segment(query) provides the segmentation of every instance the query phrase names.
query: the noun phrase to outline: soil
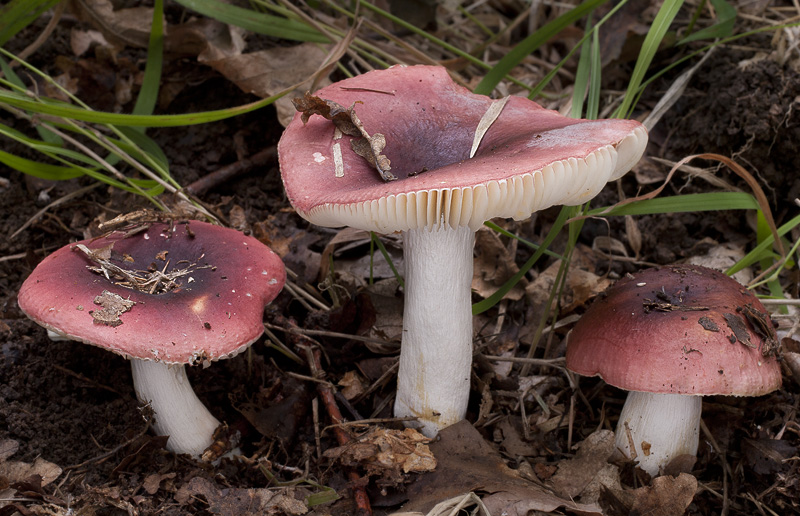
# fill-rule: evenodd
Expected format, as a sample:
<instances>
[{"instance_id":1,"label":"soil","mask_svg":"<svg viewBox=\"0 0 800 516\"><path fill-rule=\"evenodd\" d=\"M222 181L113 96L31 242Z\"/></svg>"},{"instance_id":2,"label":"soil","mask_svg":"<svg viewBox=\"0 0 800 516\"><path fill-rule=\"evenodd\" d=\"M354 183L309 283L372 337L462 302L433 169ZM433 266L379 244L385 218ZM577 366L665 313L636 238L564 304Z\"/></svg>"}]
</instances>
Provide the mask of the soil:
<instances>
[{"instance_id":1,"label":"soil","mask_svg":"<svg viewBox=\"0 0 800 516\"><path fill-rule=\"evenodd\" d=\"M63 473L49 486L15 486L24 496L14 503L22 514L236 514L213 503L211 491L198 488L186 497L186 486L205 480L220 489L255 489L270 485L263 466L285 482L306 477L340 492L342 499L316 508L314 514L355 514L343 467L316 455L315 430L326 417L321 406L316 417L315 386L296 375L308 375L308 368L286 358L262 338L246 353L204 368L189 368L190 379L201 401L230 428L248 462L223 459L215 466L165 451L164 440L147 432L146 412L134 395L128 362L121 357L83 344L50 341L44 330L25 317L16 304L16 291L38 262L51 251L95 232L97 223L149 205L143 199L102 186L35 216L46 203L92 183L85 178L56 183L40 181L0 167L9 184L0 184L0 311L0 443L13 439L20 446L11 459L32 464L38 457L62 467ZM656 135L654 153L676 158L699 150L737 156L757 169L779 207L779 224L800 190L797 174L800 138L794 102L800 93L797 73L768 59L749 64L743 74L732 64L743 60L735 51L721 50L708 63ZM766 508L779 514L800 513L800 427L796 421L800 389L787 372L782 390L753 400L712 397L703 403L704 424L708 427L692 472L701 484L686 514L753 514ZM276 162L269 162L216 186L201 199L226 221L281 251L288 267L300 275L297 283L317 284L319 255L334 232L313 227L294 214L284 196ZM222 122L148 132L167 154L174 178L183 185L275 144L282 130L272 107ZM597 272L619 277L645 264L670 264L704 252L715 242L746 242L753 239L744 213L637 216L642 239L639 261L598 259ZM380 314L372 299L341 278L350 299L329 313L309 311L285 290L267 312L266 321L284 324L292 316L300 327L354 333L369 327ZM171 61L164 81L181 80L185 86L164 110L180 113L221 108L254 100L217 74L189 60ZM526 454L508 452L499 421L479 427L485 441L502 450L507 464L516 470L524 462L544 480L548 468L574 455L568 446L566 426L525 439ZM353 340L319 337L327 358L324 368L335 383L356 365L373 381L385 371L397 349L374 349ZM586 403L576 405L572 442L580 442L603 423L602 412L615 419L624 400L624 392L588 378L580 384ZM367 489L379 515L398 509L407 488L425 476L411 474L392 484ZM354 407L362 414L389 418L394 381L388 381ZM502 421L518 420L518 410L501 392L516 391L516 377L486 381ZM514 324L503 327L500 343L514 341L522 327L536 324L523 300L508 303L506 315ZM579 241L591 246L597 236L610 235L630 245L622 218L609 223L588 221ZM58 34L33 58L33 63L57 75L56 57L65 46L65 34ZM79 90L97 92L98 109L113 107L113 96L95 74L86 72ZM534 240L544 233L555 214L551 209L530 222L510 226ZM571 391L561 376L544 395L552 407L569 407ZM468 420L479 419L482 380L475 382ZM563 354L564 330L553 334L547 359ZM112 72L121 73L141 56L123 54ZM630 174L622 184L629 197L641 187ZM23 122L2 112L1 121L30 133ZM487 364L477 363L476 378L487 379ZM336 445L331 434L321 437L323 450ZM605 192L599 203L613 203L617 194ZM631 487L637 483L628 469L622 479ZM611 500L607 514L622 514ZM535 401L526 406L531 415L540 408ZM349 252L363 257L367 245ZM517 264L529 256L519 249ZM495 326L496 309L486 326Z\"/></svg>"}]
</instances>

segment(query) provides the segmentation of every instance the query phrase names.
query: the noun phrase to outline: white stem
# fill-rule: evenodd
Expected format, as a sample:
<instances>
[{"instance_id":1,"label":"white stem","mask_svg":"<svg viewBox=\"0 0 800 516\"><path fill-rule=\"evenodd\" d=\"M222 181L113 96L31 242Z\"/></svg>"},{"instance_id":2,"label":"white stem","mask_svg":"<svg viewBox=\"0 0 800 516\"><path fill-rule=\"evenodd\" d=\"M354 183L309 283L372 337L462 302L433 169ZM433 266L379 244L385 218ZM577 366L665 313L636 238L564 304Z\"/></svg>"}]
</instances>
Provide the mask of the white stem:
<instances>
[{"instance_id":1,"label":"white stem","mask_svg":"<svg viewBox=\"0 0 800 516\"><path fill-rule=\"evenodd\" d=\"M134 387L138 397L142 402L149 403L154 413L153 429L159 435L168 435L167 449L176 453L185 453L198 458L213 441L213 434L220 423L207 409L197 397L190 384L183 365L177 364L172 365L148 360L131 359Z\"/></svg>"},{"instance_id":2,"label":"white stem","mask_svg":"<svg viewBox=\"0 0 800 516\"><path fill-rule=\"evenodd\" d=\"M635 451L635 458L641 468L655 478L670 461L681 455L696 455L699 442L699 428L703 397L694 395L658 394L630 391L621 413L616 432L616 446L630 458L634 458L634 454L631 450L631 442Z\"/></svg>"},{"instance_id":3,"label":"white stem","mask_svg":"<svg viewBox=\"0 0 800 516\"><path fill-rule=\"evenodd\" d=\"M418 424L410 424L429 437L434 436L442 429L464 418L468 404L472 355L472 333L471 288L473 265L474 232L468 227L453 229L446 227L439 229L410 230L404 233L405 295L402 343L398 375L398 389L395 404L395 415L399 417L414 416L418 418Z\"/></svg>"}]
</instances>

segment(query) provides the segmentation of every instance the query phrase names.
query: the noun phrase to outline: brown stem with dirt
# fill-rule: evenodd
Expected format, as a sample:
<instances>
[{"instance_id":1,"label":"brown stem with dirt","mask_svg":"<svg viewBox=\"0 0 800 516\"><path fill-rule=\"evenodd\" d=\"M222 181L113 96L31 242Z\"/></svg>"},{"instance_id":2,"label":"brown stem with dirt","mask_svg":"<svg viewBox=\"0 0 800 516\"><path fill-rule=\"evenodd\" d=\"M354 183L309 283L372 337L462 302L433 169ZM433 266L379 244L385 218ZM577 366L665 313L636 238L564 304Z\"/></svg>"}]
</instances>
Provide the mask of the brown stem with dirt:
<instances>
[{"instance_id":1,"label":"brown stem with dirt","mask_svg":"<svg viewBox=\"0 0 800 516\"><path fill-rule=\"evenodd\" d=\"M277 146L273 145L262 150L253 155L249 158L245 158L221 168L204 176L187 186L184 190L192 195L199 196L220 185L255 166L262 165L274 161L277 157Z\"/></svg>"},{"instance_id":2,"label":"brown stem with dirt","mask_svg":"<svg viewBox=\"0 0 800 516\"><path fill-rule=\"evenodd\" d=\"M333 424L332 428L336 439L340 446L346 445L351 439L350 434L343 428L344 419L336 402L334 390L330 383L324 380L325 374L321 364L321 352L318 344L312 339L304 335L290 332L289 337L295 345L307 351L306 356L312 376L317 380L317 391ZM370 502L365 487L365 481L356 470L348 467L347 474L356 509L354 516L373 516ZM280 316L279 324L293 330L298 326L291 320Z\"/></svg>"}]
</instances>

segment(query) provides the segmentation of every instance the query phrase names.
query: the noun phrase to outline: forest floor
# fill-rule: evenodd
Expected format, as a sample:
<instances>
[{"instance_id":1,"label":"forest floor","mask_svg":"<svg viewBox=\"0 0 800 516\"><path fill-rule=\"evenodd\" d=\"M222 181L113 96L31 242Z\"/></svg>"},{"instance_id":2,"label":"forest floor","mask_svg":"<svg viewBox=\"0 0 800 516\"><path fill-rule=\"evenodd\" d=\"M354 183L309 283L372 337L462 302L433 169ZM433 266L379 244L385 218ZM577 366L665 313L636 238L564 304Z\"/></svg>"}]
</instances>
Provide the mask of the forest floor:
<instances>
[{"instance_id":1,"label":"forest floor","mask_svg":"<svg viewBox=\"0 0 800 516\"><path fill-rule=\"evenodd\" d=\"M293 289L285 289L267 310L265 321L271 332L237 357L187 371L198 396L238 441L242 456L212 464L173 454L151 433L133 389L129 364L124 358L88 345L49 341L45 330L24 316L15 299L21 284L46 254L77 240L98 235L98 225L121 214L152 207L147 200L83 178L49 183L0 166L0 487L0 514L118 515L125 514L356 514L347 471L360 472L375 515L402 510L426 514L435 503L474 492L495 515L558 514L800 514L800 381L784 366L783 388L756 399L710 396L703 401L703 432L696 463L650 483L629 465L608 465L610 438L626 393L594 378L582 378L574 390L563 367L566 334L594 297L614 280L648 266L677 264L715 252L740 253L755 246L755 217L745 210L588 219L580 236L553 330L547 329L533 357L548 365L525 366L495 357L526 357L559 266L551 257L536 265L498 306L474 318L476 348L468 423L453 426L427 445L438 466L404 466L401 451L414 448L391 413L401 330L402 290L380 254L370 272L370 239L362 232L318 228L295 214L284 193L274 149L283 129L272 106L219 122L147 131L167 155L172 176L183 186L266 150L258 162L196 196L227 225L251 234L276 251L292 272ZM663 182L671 162L701 151L731 156L756 174L780 225L795 215L800 194L800 135L798 55L782 55L771 32L717 48L699 68L680 97L652 131L646 157L616 185L610 183L593 204L599 207L652 190ZM76 95L102 111L127 111L138 85L145 49L96 43L77 56L74 38L95 29L67 11L54 31L28 62L68 82ZM156 113L187 113L220 109L258 100L240 89L228 75L183 53L165 58L162 97ZM339 388L339 403L346 420L381 420L347 428L373 453L339 450L308 368L289 359L273 344L274 340L296 350L297 338L285 331L290 318L302 329L316 330L326 379ZM476 238L474 301L487 297L530 257L529 249L484 227ZM632 64L624 43L634 44L648 13L629 10L625 41L608 41L608 91L620 90ZM662 195L748 188L738 177L712 166L698 174L678 173ZM559 213L557 206L522 222L494 221L510 232L540 242ZM642 118L658 101L676 75L668 75L647 88L635 115ZM34 41L49 19L45 16L5 46L16 53ZM566 34L536 54L555 63L576 34ZM799 274L796 265L780 276L786 293L797 299ZM401 239L391 234L383 241L402 272ZM0 122L35 135L24 121L2 111ZM665 49L656 59L662 66L682 56L681 50ZM167 3L167 20L181 20L181 7ZM36 158L25 149L3 140L3 149ZM378 465L375 452L389 449L395 458ZM797 317L775 316L781 328L791 328ZM269 47L271 41L252 37L247 48ZM467 84L480 79L463 71ZM567 73L556 82L566 89Z\"/></svg>"}]
</instances>

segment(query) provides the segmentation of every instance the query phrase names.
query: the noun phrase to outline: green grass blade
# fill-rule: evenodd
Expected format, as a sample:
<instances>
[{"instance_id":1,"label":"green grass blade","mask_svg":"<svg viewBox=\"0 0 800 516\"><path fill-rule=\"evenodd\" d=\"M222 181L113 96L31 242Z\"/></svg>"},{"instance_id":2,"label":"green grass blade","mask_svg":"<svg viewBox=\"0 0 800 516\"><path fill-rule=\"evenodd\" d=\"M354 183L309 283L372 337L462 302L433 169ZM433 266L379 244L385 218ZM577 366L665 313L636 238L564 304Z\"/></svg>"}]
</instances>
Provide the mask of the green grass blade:
<instances>
[{"instance_id":1,"label":"green grass blade","mask_svg":"<svg viewBox=\"0 0 800 516\"><path fill-rule=\"evenodd\" d=\"M391 257L384 245L376 233L371 231L370 233L371 241L376 245L386 261L398 282L401 287L405 288L404 280L402 276L399 272L395 266Z\"/></svg>"},{"instance_id":2,"label":"green grass blade","mask_svg":"<svg viewBox=\"0 0 800 516\"><path fill-rule=\"evenodd\" d=\"M774 239L771 233L743 258L732 267L726 271L726 274L731 275L744 268L749 266L772 253L771 249ZM783 236L794 228L800 225L800 214L779 227L777 231L779 236Z\"/></svg>"},{"instance_id":3,"label":"green grass blade","mask_svg":"<svg viewBox=\"0 0 800 516\"><path fill-rule=\"evenodd\" d=\"M175 0L180 4L187 8L224 23L236 26L252 32L282 39L322 43L329 43L328 39L314 29L296 20L292 20L225 3L218 0Z\"/></svg>"},{"instance_id":4,"label":"green grass blade","mask_svg":"<svg viewBox=\"0 0 800 516\"><path fill-rule=\"evenodd\" d=\"M147 136L137 131L136 128L119 127L120 132L132 142L136 147L131 146L130 144L121 140L112 140L119 146L131 154L134 158L143 163L147 162L147 157L152 158L159 166L159 171L163 170L169 176L169 164L167 156L156 142Z\"/></svg>"},{"instance_id":5,"label":"green grass blade","mask_svg":"<svg viewBox=\"0 0 800 516\"><path fill-rule=\"evenodd\" d=\"M67 180L82 176L84 172L75 168L42 163L17 156L0 150L0 162L11 168L21 172L25 174L47 180Z\"/></svg>"},{"instance_id":6,"label":"green grass blade","mask_svg":"<svg viewBox=\"0 0 800 516\"><path fill-rule=\"evenodd\" d=\"M602 67L600 55L600 48L599 35L598 31L593 31L591 49L591 71L588 96L587 101L586 118L591 119L597 119L599 115L600 105L600 97L602 85L601 79L602 75Z\"/></svg>"},{"instance_id":7,"label":"green grass blade","mask_svg":"<svg viewBox=\"0 0 800 516\"><path fill-rule=\"evenodd\" d=\"M592 62L591 49L592 44L588 38L584 38L580 46L580 54L575 74L575 79L573 85L573 92L571 106L570 117L578 119L582 118L584 105L589 82L591 75ZM593 29L590 15L587 21L587 31Z\"/></svg>"},{"instance_id":8,"label":"green grass blade","mask_svg":"<svg viewBox=\"0 0 800 516\"><path fill-rule=\"evenodd\" d=\"M184 114L166 115L145 115L121 114L89 110L51 99L36 99L14 92L0 91L0 102L27 111L87 122L135 127L139 126L152 127L173 127L213 122L233 117L256 110L271 104L289 91L286 91L252 103L240 106L218 110Z\"/></svg>"},{"instance_id":9,"label":"green grass blade","mask_svg":"<svg viewBox=\"0 0 800 516\"><path fill-rule=\"evenodd\" d=\"M540 249L541 246L504 229L490 221L485 221L484 225L493 230L509 238L513 238L531 249L536 250ZM562 260L563 256L548 249L545 249L545 254L557 259Z\"/></svg>"},{"instance_id":10,"label":"green grass blade","mask_svg":"<svg viewBox=\"0 0 800 516\"><path fill-rule=\"evenodd\" d=\"M680 45L693 41L704 39L709 39L724 38L732 35L737 13L736 8L724 0L710 0L717 14L719 22L687 36L677 43Z\"/></svg>"},{"instance_id":11,"label":"green grass blade","mask_svg":"<svg viewBox=\"0 0 800 516\"><path fill-rule=\"evenodd\" d=\"M629 82L626 93L620 106L615 112L616 116L620 118L626 118L633 106L637 97L640 86L644 80L645 75L658 49L672 22L683 4L683 0L665 0L651 25L643 44Z\"/></svg>"},{"instance_id":12,"label":"green grass blade","mask_svg":"<svg viewBox=\"0 0 800 516\"><path fill-rule=\"evenodd\" d=\"M597 24L586 31L584 35L559 63L548 72L544 77L529 93L528 98L533 100L539 95L555 76L561 68L565 66L575 52L592 37L594 33L598 30L620 9L625 5L626 1L623 0L609 10Z\"/></svg>"},{"instance_id":13,"label":"green grass blade","mask_svg":"<svg viewBox=\"0 0 800 516\"><path fill-rule=\"evenodd\" d=\"M57 4L60 0L13 0L0 8L0 45L4 45L16 34L27 26L47 10Z\"/></svg>"},{"instance_id":14,"label":"green grass blade","mask_svg":"<svg viewBox=\"0 0 800 516\"><path fill-rule=\"evenodd\" d=\"M735 210L742 209L759 209L758 203L751 194L742 192L712 192L708 193L688 194L632 202L618 207L609 208L605 207L592 209L586 214L590 216L612 216L658 214L701 211Z\"/></svg>"},{"instance_id":15,"label":"green grass blade","mask_svg":"<svg viewBox=\"0 0 800 516\"><path fill-rule=\"evenodd\" d=\"M136 115L149 115L153 113L157 100L162 71L163 59L163 0L155 0L149 40L146 64L141 87L132 111Z\"/></svg>"},{"instance_id":16,"label":"green grass blade","mask_svg":"<svg viewBox=\"0 0 800 516\"><path fill-rule=\"evenodd\" d=\"M8 84L19 89L21 91L25 91L26 88L23 82L13 69L5 59L0 58L0 70L8 82L4 83L0 82L0 84ZM43 141L56 145L63 146L63 141L51 131L47 129L47 124L42 123L35 126L36 129Z\"/></svg>"},{"instance_id":17,"label":"green grass blade","mask_svg":"<svg viewBox=\"0 0 800 516\"><path fill-rule=\"evenodd\" d=\"M588 0L548 23L519 43L500 60L484 77L475 89L475 93L486 95L490 95L499 82L516 66L526 57L548 40L565 28L584 16L599 5L603 4L607 0Z\"/></svg>"}]
</instances>

